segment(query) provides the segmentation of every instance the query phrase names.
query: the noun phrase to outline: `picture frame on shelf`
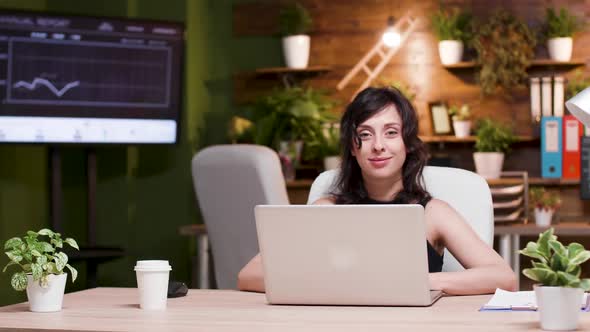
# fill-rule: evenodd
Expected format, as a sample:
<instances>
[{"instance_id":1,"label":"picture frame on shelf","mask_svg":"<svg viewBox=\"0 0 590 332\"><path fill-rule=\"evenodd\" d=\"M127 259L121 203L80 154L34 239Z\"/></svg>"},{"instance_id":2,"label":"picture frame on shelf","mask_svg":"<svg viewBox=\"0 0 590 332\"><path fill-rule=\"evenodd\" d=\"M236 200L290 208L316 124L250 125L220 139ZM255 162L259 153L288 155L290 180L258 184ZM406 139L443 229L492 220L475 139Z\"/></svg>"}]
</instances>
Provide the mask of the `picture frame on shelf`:
<instances>
[{"instance_id":1,"label":"picture frame on shelf","mask_svg":"<svg viewBox=\"0 0 590 332\"><path fill-rule=\"evenodd\" d=\"M429 111L431 122L433 135L453 135L453 131L451 119L450 115L448 111L448 107L446 103L441 101L429 102Z\"/></svg>"}]
</instances>

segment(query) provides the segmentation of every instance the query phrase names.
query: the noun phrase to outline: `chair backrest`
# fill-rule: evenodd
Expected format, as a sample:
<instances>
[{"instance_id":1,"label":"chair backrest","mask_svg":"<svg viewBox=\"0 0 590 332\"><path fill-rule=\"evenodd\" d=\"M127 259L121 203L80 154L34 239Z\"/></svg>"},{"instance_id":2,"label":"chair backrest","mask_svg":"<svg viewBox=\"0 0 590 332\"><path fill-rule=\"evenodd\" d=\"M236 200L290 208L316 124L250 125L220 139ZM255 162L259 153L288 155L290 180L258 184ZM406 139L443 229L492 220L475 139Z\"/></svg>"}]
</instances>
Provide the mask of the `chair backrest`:
<instances>
[{"instance_id":1,"label":"chair backrest","mask_svg":"<svg viewBox=\"0 0 590 332\"><path fill-rule=\"evenodd\" d=\"M484 178L472 172L457 168L426 166L423 172L423 182L427 191L435 198L445 201L457 211L468 223L485 243L493 247L494 227L493 204L489 186ZM310 190L307 203L310 204L332 191L339 170L330 170L322 173L315 179ZM443 271L456 271L464 269L460 263L445 249Z\"/></svg>"},{"instance_id":2,"label":"chair backrest","mask_svg":"<svg viewBox=\"0 0 590 332\"><path fill-rule=\"evenodd\" d=\"M237 276L240 270L259 250L258 246L254 215L254 207L259 204L289 204L286 187L277 153L269 148L263 146L235 144L237 145L219 145L206 148L197 153L192 160L192 176L199 207L207 229L213 257L217 287L223 289L235 289L237 285Z\"/></svg>"}]
</instances>

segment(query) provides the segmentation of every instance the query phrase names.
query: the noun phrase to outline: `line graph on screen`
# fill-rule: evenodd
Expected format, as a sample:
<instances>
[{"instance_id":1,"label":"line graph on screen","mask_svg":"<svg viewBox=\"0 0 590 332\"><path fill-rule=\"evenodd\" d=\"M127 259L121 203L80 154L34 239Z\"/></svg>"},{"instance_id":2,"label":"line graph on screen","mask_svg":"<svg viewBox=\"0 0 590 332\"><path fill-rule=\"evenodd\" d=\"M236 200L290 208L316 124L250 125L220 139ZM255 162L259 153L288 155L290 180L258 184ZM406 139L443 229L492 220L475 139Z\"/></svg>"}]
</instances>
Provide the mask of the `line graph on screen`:
<instances>
[{"instance_id":1,"label":"line graph on screen","mask_svg":"<svg viewBox=\"0 0 590 332\"><path fill-rule=\"evenodd\" d=\"M171 66L170 51L168 47L145 45L129 45L100 42L88 42L60 40L51 40L22 37L10 39L8 48L9 58L6 90L6 103L114 107L150 107L154 108L168 107L170 103L170 86Z\"/></svg>"}]
</instances>

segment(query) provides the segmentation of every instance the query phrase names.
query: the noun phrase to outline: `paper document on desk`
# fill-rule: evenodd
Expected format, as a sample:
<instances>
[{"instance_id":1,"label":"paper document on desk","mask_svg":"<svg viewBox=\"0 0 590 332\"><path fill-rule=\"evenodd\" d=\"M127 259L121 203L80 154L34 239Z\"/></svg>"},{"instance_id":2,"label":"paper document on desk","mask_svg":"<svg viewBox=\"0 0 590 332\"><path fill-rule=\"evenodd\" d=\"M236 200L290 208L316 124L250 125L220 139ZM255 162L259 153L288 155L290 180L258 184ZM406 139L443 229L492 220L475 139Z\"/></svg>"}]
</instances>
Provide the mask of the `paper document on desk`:
<instances>
[{"instance_id":1,"label":"paper document on desk","mask_svg":"<svg viewBox=\"0 0 590 332\"><path fill-rule=\"evenodd\" d=\"M494 310L531 311L537 310L536 297L534 291L525 291L511 292L500 289L496 289L496 291L492 298L485 304L481 307L480 311ZM586 292L581 300L581 310L588 310L589 308L587 305L588 297L588 293Z\"/></svg>"}]
</instances>

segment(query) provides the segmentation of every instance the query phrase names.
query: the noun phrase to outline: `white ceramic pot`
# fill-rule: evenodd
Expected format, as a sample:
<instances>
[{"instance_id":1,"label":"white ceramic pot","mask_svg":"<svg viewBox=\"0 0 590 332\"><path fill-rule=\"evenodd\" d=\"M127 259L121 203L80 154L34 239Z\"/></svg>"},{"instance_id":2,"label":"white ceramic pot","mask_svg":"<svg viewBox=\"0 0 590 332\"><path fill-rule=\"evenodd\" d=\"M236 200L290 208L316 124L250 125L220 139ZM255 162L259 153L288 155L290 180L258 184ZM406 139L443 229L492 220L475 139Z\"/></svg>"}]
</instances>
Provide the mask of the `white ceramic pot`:
<instances>
[{"instance_id":1,"label":"white ceramic pot","mask_svg":"<svg viewBox=\"0 0 590 332\"><path fill-rule=\"evenodd\" d=\"M573 44L573 39L570 37L561 37L557 38L550 38L547 43L550 59L558 61L568 61L571 59Z\"/></svg>"},{"instance_id":2,"label":"white ceramic pot","mask_svg":"<svg viewBox=\"0 0 590 332\"><path fill-rule=\"evenodd\" d=\"M310 37L307 35L295 35L282 38L283 53L285 57L285 63L288 68L296 68L300 69L305 68L308 66L309 55L310 51Z\"/></svg>"},{"instance_id":3,"label":"white ceramic pot","mask_svg":"<svg viewBox=\"0 0 590 332\"><path fill-rule=\"evenodd\" d=\"M443 65L449 65L457 63L461 61L463 53L464 46L462 41L454 40L441 40L438 45L440 58Z\"/></svg>"},{"instance_id":4,"label":"white ceramic pot","mask_svg":"<svg viewBox=\"0 0 590 332\"><path fill-rule=\"evenodd\" d=\"M470 135L471 125L471 121L467 120L453 120L453 126L454 132L456 137L461 138L467 137Z\"/></svg>"},{"instance_id":5,"label":"white ceramic pot","mask_svg":"<svg viewBox=\"0 0 590 332\"><path fill-rule=\"evenodd\" d=\"M551 223L554 212L554 210L546 209L535 208L534 210L535 220L536 225L540 227L549 227Z\"/></svg>"},{"instance_id":6,"label":"white ceramic pot","mask_svg":"<svg viewBox=\"0 0 590 332\"><path fill-rule=\"evenodd\" d=\"M67 273L56 275L52 274L48 276L48 285L45 289L40 285L39 281L35 282L31 274L27 275L28 281L26 291L29 303L30 311L35 312L52 312L61 311L67 277Z\"/></svg>"},{"instance_id":7,"label":"white ceramic pot","mask_svg":"<svg viewBox=\"0 0 590 332\"><path fill-rule=\"evenodd\" d=\"M324 158L324 170L328 170L337 169L340 167L341 161L341 157L339 156L330 156Z\"/></svg>"},{"instance_id":8,"label":"white ceramic pot","mask_svg":"<svg viewBox=\"0 0 590 332\"><path fill-rule=\"evenodd\" d=\"M478 174L487 179L495 179L499 178L502 170L504 158L504 153L498 152L475 152L473 155L477 174Z\"/></svg>"},{"instance_id":9,"label":"white ceramic pot","mask_svg":"<svg viewBox=\"0 0 590 332\"><path fill-rule=\"evenodd\" d=\"M534 287L537 304L540 314L540 318L541 328L545 330L556 330L560 331L573 330L577 329L584 291L580 288L554 287L547 287L539 285L535 285Z\"/></svg>"}]
</instances>

